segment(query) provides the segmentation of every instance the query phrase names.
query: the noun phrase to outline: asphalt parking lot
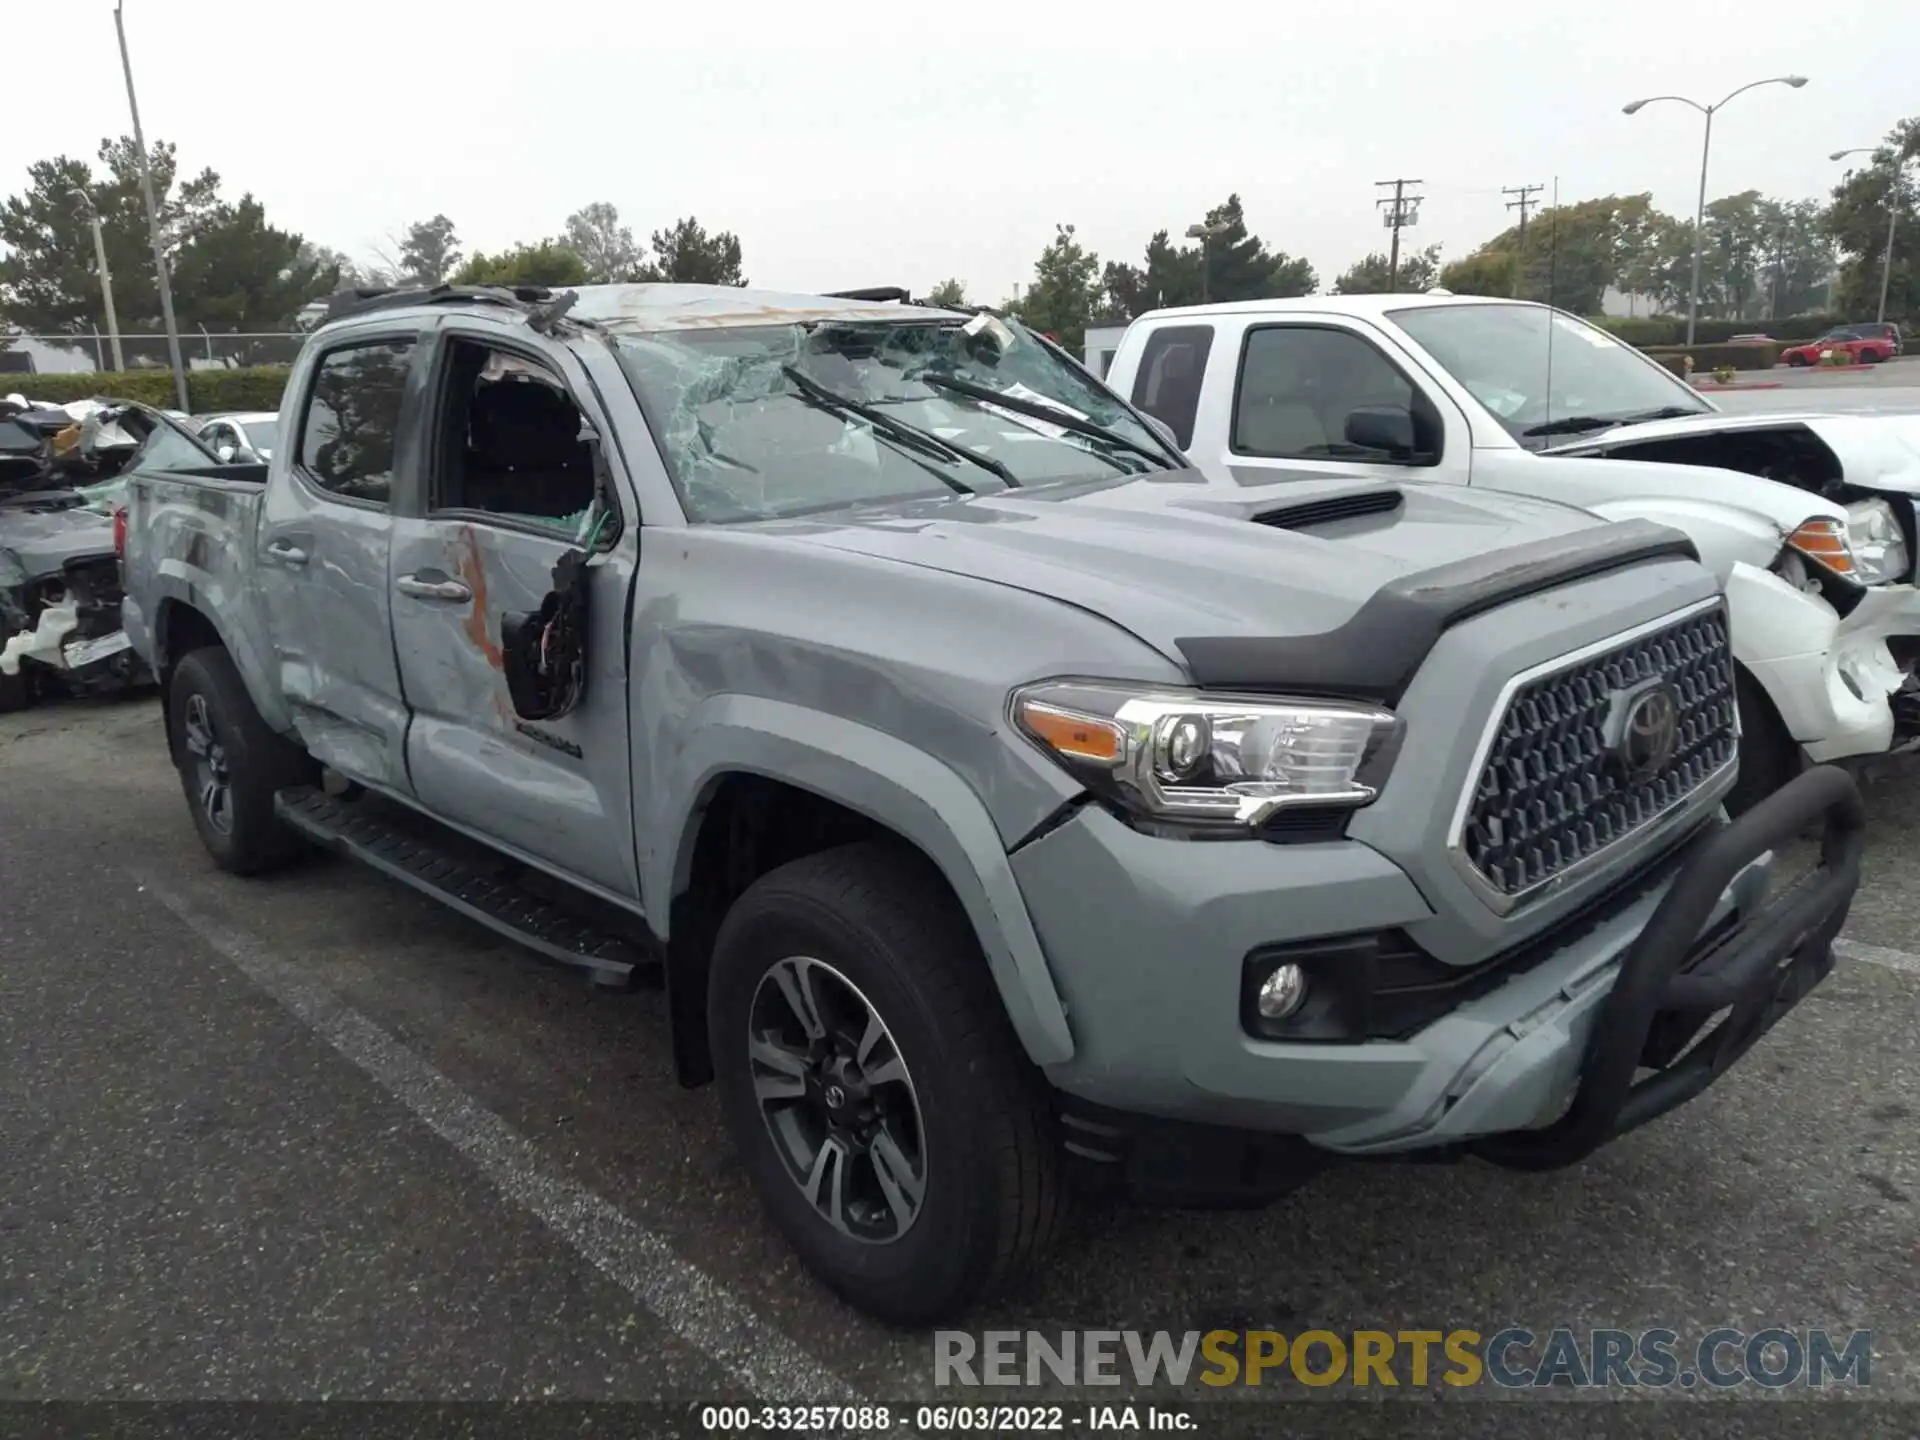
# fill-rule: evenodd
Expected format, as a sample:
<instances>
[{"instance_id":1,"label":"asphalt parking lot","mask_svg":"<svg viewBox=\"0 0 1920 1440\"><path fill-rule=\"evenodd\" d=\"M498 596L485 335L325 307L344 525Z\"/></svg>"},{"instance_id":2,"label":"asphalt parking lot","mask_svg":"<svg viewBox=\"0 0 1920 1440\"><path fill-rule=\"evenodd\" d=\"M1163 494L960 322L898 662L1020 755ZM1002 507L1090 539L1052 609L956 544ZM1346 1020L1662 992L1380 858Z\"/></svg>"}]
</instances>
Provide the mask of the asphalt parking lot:
<instances>
[{"instance_id":1,"label":"asphalt parking lot","mask_svg":"<svg viewBox=\"0 0 1920 1440\"><path fill-rule=\"evenodd\" d=\"M1825 410L1829 411L1920 410L1920 354L1912 354L1866 369L1829 370L1781 367L1768 372L1737 377L1734 388L1704 390L1718 407L1732 412Z\"/></svg>"},{"instance_id":2,"label":"asphalt parking lot","mask_svg":"<svg viewBox=\"0 0 1920 1440\"><path fill-rule=\"evenodd\" d=\"M151 699L48 705L0 723L0 1399L717 1399L919 1398L931 1394L931 1343L860 1319L805 1276L761 1216L723 1139L713 1095L674 1086L658 994L607 995L363 869L324 857L273 880L243 881L215 871L193 833ZM964 1322L967 1329L1472 1328L1824 1327L1875 1331L1872 1397L1920 1399L1920 960L1919 767L1874 781L1868 881L1849 923L1847 963L1708 1096L1567 1173L1537 1178L1472 1165L1338 1169L1267 1211L1249 1214L1100 1213L1028 1288ZM1540 1433L1516 1408L1499 1407L1514 1434Z\"/></svg>"}]
</instances>

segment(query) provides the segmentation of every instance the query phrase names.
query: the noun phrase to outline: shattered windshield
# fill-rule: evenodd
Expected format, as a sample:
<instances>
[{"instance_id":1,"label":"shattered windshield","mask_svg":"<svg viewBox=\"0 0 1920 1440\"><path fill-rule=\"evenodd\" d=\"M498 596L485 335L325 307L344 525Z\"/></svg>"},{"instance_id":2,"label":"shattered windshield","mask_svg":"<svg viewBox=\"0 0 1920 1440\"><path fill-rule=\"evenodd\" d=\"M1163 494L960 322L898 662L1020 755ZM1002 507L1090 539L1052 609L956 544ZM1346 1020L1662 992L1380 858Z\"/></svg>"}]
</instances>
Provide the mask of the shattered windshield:
<instances>
[{"instance_id":1,"label":"shattered windshield","mask_svg":"<svg viewBox=\"0 0 1920 1440\"><path fill-rule=\"evenodd\" d=\"M1387 316L1457 378L1510 432L1531 448L1564 442L1568 436L1658 415L1705 413L1711 408L1684 383L1602 330L1541 306L1496 303L1413 307L1393 311Z\"/></svg>"},{"instance_id":2,"label":"shattered windshield","mask_svg":"<svg viewBox=\"0 0 1920 1440\"><path fill-rule=\"evenodd\" d=\"M1098 383L1015 324L982 315L969 322L954 318L684 328L618 337L616 349L659 434L666 460L691 519L713 522L774 518L859 504L1121 476L1172 467L1175 462L1150 430Z\"/></svg>"}]
</instances>

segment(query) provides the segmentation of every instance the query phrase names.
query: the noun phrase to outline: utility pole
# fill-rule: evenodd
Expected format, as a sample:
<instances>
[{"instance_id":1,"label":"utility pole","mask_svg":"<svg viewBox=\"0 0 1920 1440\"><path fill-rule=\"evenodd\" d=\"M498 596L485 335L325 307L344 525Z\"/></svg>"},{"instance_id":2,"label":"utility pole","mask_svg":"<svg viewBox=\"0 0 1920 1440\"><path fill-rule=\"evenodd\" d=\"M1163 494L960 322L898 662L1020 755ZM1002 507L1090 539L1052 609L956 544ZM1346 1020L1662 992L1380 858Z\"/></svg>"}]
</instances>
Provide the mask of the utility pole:
<instances>
[{"instance_id":1,"label":"utility pole","mask_svg":"<svg viewBox=\"0 0 1920 1440\"><path fill-rule=\"evenodd\" d=\"M1504 187L1501 193L1518 197L1506 203L1506 208L1510 210L1517 209L1519 213L1518 230L1518 240L1521 251L1525 252L1527 226L1530 212L1538 203L1533 197L1540 193L1544 187L1538 184L1524 184L1517 187Z\"/></svg>"},{"instance_id":2,"label":"utility pole","mask_svg":"<svg viewBox=\"0 0 1920 1440\"><path fill-rule=\"evenodd\" d=\"M149 160L138 111L120 1L116 0L114 15L130 109L139 168L140 183L147 212L159 294L178 406L183 413L191 410L173 305L169 273Z\"/></svg>"},{"instance_id":3,"label":"utility pole","mask_svg":"<svg viewBox=\"0 0 1920 1440\"><path fill-rule=\"evenodd\" d=\"M1388 293L1396 291L1401 228L1417 224L1419 202L1425 197L1418 195L1406 195L1406 187L1424 183L1421 179L1397 178L1376 182L1376 188L1392 187L1392 196L1377 199L1376 204L1383 208L1383 223L1391 230Z\"/></svg>"},{"instance_id":4,"label":"utility pole","mask_svg":"<svg viewBox=\"0 0 1920 1440\"><path fill-rule=\"evenodd\" d=\"M100 277L105 312L115 372L123 372L125 367L113 296L111 278L99 215L91 196L83 189L76 187L74 193L89 219L97 267Z\"/></svg>"}]
</instances>

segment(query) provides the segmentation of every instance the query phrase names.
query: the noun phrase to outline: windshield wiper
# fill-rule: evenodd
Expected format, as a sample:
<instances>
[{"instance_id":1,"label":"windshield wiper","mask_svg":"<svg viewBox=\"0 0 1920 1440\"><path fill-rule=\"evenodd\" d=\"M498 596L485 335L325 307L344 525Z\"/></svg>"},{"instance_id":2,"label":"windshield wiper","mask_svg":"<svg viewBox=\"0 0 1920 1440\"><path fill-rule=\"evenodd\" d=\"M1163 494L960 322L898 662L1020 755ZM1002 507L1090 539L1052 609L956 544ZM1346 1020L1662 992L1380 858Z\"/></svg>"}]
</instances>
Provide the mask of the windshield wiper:
<instances>
[{"instance_id":1,"label":"windshield wiper","mask_svg":"<svg viewBox=\"0 0 1920 1440\"><path fill-rule=\"evenodd\" d=\"M952 443L933 433L899 420L872 406L822 385L790 363L781 367L783 372L807 399L825 408L856 416L868 423L876 433L890 439L903 448L936 459L949 462L956 460L972 463L994 474L1009 488L1018 488L1021 483L1011 470L998 460ZM970 494L975 492L942 472L935 473L959 493Z\"/></svg>"},{"instance_id":2,"label":"windshield wiper","mask_svg":"<svg viewBox=\"0 0 1920 1440\"><path fill-rule=\"evenodd\" d=\"M1120 433L1069 412L1057 409L1047 404L1007 395L990 387L977 385L945 375L924 372L913 377L925 385L957 393L1056 425L1063 429L1116 445L1153 462L1157 468L1171 469L1166 456Z\"/></svg>"},{"instance_id":3,"label":"windshield wiper","mask_svg":"<svg viewBox=\"0 0 1920 1440\"><path fill-rule=\"evenodd\" d=\"M1540 436L1577 433L1631 424L1674 418L1682 418L1707 412L1674 405L1669 405L1645 411L1606 416L1571 416L1527 428L1520 433L1525 436Z\"/></svg>"}]
</instances>

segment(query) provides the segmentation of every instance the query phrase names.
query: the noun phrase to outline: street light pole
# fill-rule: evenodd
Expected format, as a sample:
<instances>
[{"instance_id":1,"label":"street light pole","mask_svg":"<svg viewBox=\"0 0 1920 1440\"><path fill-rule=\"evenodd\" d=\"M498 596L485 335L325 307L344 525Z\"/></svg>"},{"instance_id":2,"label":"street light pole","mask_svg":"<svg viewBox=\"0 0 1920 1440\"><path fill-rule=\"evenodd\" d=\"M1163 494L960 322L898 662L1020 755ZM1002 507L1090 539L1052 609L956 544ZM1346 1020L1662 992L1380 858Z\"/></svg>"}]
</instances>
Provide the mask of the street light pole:
<instances>
[{"instance_id":1,"label":"street light pole","mask_svg":"<svg viewBox=\"0 0 1920 1440\"><path fill-rule=\"evenodd\" d=\"M1888 189L1888 226L1882 266L1882 282L1876 321L1884 323L1889 292L1899 207L1903 197L1904 159L1896 154ZM1831 160L1838 161L1854 154L1875 152L1876 147L1853 147L1834 152L1830 156Z\"/></svg>"},{"instance_id":2,"label":"street light pole","mask_svg":"<svg viewBox=\"0 0 1920 1440\"><path fill-rule=\"evenodd\" d=\"M1792 75L1766 78L1743 85L1712 105L1705 105L1684 96L1662 95L1635 100L1622 107L1625 114L1632 115L1648 104L1669 100L1689 106L1702 114L1704 119L1701 169L1692 246L1692 259L1686 343L1690 346L1694 343L1697 322L1704 222L1704 211L1713 117L1716 112L1745 91L1769 84L1784 84L1798 89L1808 83L1805 76Z\"/></svg>"},{"instance_id":3,"label":"street light pole","mask_svg":"<svg viewBox=\"0 0 1920 1440\"><path fill-rule=\"evenodd\" d=\"M141 187L149 223L150 238L156 269L158 290L178 405L183 412L191 410L173 305L170 281L148 155L139 116L120 0L116 0L114 16L134 132Z\"/></svg>"},{"instance_id":4,"label":"street light pole","mask_svg":"<svg viewBox=\"0 0 1920 1440\"><path fill-rule=\"evenodd\" d=\"M1224 232L1228 227L1224 222L1196 223L1188 227L1185 233L1188 238L1200 239L1202 256L1201 287L1201 304L1209 303L1209 283L1210 255L1208 242L1210 238Z\"/></svg>"},{"instance_id":5,"label":"street light pole","mask_svg":"<svg viewBox=\"0 0 1920 1440\"><path fill-rule=\"evenodd\" d=\"M124 371L125 366L113 295L111 278L100 219L91 195L77 186L74 193L87 212L101 285L104 307L115 372Z\"/></svg>"}]
</instances>

